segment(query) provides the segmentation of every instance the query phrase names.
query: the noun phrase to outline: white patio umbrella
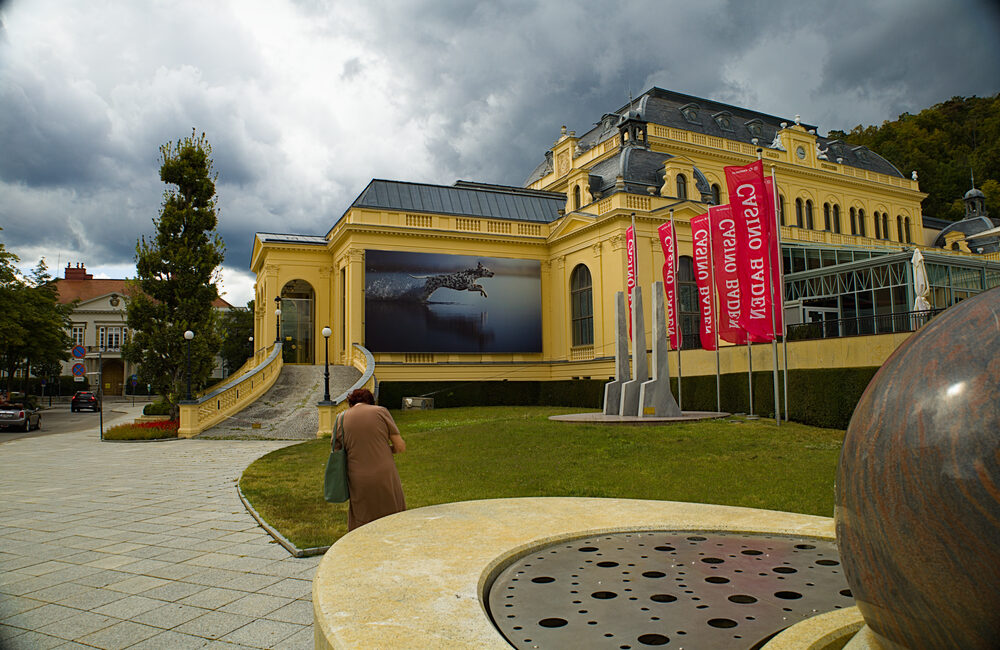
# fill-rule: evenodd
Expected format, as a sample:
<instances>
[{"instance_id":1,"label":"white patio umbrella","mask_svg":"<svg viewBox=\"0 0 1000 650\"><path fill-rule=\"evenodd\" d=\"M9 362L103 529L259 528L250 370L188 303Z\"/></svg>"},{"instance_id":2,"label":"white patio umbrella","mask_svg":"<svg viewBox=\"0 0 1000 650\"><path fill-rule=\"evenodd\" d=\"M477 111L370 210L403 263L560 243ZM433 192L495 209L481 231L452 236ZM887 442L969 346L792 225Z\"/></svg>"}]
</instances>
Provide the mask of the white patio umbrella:
<instances>
[{"instance_id":1,"label":"white patio umbrella","mask_svg":"<svg viewBox=\"0 0 1000 650\"><path fill-rule=\"evenodd\" d=\"M913 277L915 297L913 311L926 311L932 309L927 299L930 291L929 282L924 259L919 249L915 249L911 261L913 268Z\"/></svg>"}]
</instances>

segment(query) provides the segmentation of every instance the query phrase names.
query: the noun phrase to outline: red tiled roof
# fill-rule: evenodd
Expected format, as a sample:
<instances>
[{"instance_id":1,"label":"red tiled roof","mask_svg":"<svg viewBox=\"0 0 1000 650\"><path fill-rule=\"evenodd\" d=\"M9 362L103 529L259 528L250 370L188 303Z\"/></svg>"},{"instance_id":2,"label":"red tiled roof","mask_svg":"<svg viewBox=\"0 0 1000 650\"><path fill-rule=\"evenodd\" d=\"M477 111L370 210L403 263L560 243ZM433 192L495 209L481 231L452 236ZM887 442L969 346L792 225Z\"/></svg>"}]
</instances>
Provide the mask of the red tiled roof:
<instances>
[{"instance_id":1,"label":"red tiled roof","mask_svg":"<svg viewBox=\"0 0 1000 650\"><path fill-rule=\"evenodd\" d=\"M58 301L64 305L78 299L82 302L113 293L126 296L126 279L87 279L83 280L65 279L55 279L55 283L58 291ZM213 301L213 306L217 308L232 308L232 305L220 297Z\"/></svg>"}]
</instances>

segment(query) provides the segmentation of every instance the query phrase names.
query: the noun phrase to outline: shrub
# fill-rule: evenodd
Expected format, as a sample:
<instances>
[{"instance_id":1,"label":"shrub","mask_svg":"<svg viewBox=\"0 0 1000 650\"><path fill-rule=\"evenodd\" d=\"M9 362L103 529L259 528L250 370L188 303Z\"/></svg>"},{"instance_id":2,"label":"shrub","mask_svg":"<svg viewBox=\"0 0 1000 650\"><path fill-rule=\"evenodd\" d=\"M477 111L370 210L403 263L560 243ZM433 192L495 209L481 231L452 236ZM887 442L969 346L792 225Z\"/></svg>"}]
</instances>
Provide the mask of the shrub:
<instances>
[{"instance_id":1,"label":"shrub","mask_svg":"<svg viewBox=\"0 0 1000 650\"><path fill-rule=\"evenodd\" d=\"M143 409L143 415L170 415L171 411L171 405L165 401L160 400L146 405Z\"/></svg>"},{"instance_id":2,"label":"shrub","mask_svg":"<svg viewBox=\"0 0 1000 650\"><path fill-rule=\"evenodd\" d=\"M179 422L174 420L169 421L134 423L117 425L108 429L104 433L104 439L111 440L147 440L171 438L177 438Z\"/></svg>"}]
</instances>

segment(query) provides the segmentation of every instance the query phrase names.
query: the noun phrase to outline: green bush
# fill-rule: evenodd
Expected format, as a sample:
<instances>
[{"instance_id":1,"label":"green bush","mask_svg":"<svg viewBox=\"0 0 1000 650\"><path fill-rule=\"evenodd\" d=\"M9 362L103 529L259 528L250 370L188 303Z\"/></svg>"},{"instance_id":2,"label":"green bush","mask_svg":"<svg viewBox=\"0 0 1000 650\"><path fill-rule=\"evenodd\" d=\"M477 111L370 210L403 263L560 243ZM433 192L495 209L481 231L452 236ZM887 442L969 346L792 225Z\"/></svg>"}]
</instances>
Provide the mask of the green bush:
<instances>
[{"instance_id":1,"label":"green bush","mask_svg":"<svg viewBox=\"0 0 1000 650\"><path fill-rule=\"evenodd\" d=\"M578 379L559 381L485 381L463 382L379 382L379 403L391 409L399 409L403 397L426 396L435 398L435 408L448 408L470 406L532 406L536 405L551 406L569 406L585 408L601 408L605 380Z\"/></svg>"},{"instance_id":2,"label":"green bush","mask_svg":"<svg viewBox=\"0 0 1000 650\"><path fill-rule=\"evenodd\" d=\"M409 382L379 382L379 403L392 409L399 409L403 397L426 396L435 398L435 408L514 405L527 406L567 406L594 409L602 408L605 380L580 379L560 381ZM789 370L788 384L790 393L789 414L791 420L824 428L846 429L856 405L878 367ZM716 375L683 377L681 405L684 410L716 411ZM746 373L731 373L720 376L722 410L731 413L749 413L748 381ZM764 417L774 417L773 377L771 370L753 372L754 413ZM784 377L779 373L780 410L784 414ZM677 395L677 380L675 376L671 380L673 395Z\"/></svg>"},{"instance_id":3,"label":"green bush","mask_svg":"<svg viewBox=\"0 0 1000 650\"><path fill-rule=\"evenodd\" d=\"M160 400L147 404L143 409L143 415L170 415L171 411L171 405L165 401Z\"/></svg>"}]
</instances>

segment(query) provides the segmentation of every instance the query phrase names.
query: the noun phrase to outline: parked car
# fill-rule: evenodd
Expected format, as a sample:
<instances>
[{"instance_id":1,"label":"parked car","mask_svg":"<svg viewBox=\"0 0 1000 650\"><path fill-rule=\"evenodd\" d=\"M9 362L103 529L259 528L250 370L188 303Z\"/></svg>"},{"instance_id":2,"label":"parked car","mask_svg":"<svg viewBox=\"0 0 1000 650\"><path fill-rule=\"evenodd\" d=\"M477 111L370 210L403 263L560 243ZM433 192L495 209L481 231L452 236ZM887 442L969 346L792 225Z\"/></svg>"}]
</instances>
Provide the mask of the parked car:
<instances>
[{"instance_id":1,"label":"parked car","mask_svg":"<svg viewBox=\"0 0 1000 650\"><path fill-rule=\"evenodd\" d=\"M101 410L101 404L100 399L93 391L77 391L74 395L71 401L71 411L76 412L85 409L91 410L95 412Z\"/></svg>"},{"instance_id":2,"label":"parked car","mask_svg":"<svg viewBox=\"0 0 1000 650\"><path fill-rule=\"evenodd\" d=\"M0 403L0 427L8 429L19 429L26 432L32 429L40 429L40 411L35 407L29 403Z\"/></svg>"}]
</instances>

